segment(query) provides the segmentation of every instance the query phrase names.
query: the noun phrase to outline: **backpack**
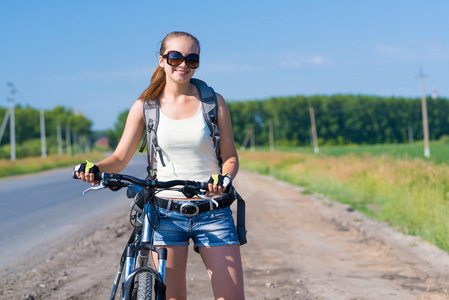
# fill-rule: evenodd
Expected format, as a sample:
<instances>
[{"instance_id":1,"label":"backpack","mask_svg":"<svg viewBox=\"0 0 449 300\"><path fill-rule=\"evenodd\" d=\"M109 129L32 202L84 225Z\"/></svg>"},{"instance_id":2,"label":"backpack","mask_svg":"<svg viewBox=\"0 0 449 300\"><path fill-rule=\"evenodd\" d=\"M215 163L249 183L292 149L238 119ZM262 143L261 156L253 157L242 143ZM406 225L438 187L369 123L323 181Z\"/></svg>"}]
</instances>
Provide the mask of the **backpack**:
<instances>
[{"instance_id":1,"label":"backpack","mask_svg":"<svg viewBox=\"0 0 449 300\"><path fill-rule=\"evenodd\" d=\"M147 170L149 179L156 179L157 173L157 165L156 154L162 166L165 166L161 149L157 140L157 130L159 122L159 101L145 101L143 107L146 128L139 152L142 152L147 144L147 153L148 165ZM202 113L205 120L210 130L213 143L220 169L222 168L222 161L220 153L220 142L219 129L217 124L218 116L217 98L214 90L203 81L198 79L192 78L190 81L198 90L201 101ZM234 200L237 199L237 232L241 246L246 243L245 212L245 203L242 197L241 197L234 188L230 195Z\"/></svg>"}]
</instances>

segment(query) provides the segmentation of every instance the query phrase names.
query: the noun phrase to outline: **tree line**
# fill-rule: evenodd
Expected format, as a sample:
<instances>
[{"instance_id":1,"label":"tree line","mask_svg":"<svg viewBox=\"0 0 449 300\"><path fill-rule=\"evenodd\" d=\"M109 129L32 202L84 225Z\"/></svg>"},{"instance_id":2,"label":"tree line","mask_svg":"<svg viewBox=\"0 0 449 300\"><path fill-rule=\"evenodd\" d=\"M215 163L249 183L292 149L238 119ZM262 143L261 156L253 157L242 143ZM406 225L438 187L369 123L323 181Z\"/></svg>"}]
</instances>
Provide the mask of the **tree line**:
<instances>
[{"instance_id":1,"label":"tree line","mask_svg":"<svg viewBox=\"0 0 449 300\"><path fill-rule=\"evenodd\" d=\"M317 95L310 96L275 97L261 100L233 101L227 102L231 115L235 141L238 147L242 144L249 131L253 129L255 144L261 146L269 146L269 124L272 124L275 146L303 146L311 144L311 125L309 107L314 108L318 141L321 145L407 143L411 140L423 140L421 98L386 97L363 95L335 95L327 96ZM91 132L92 121L81 114L75 113L72 109L57 105L53 110L44 111L48 154L58 153L57 128L59 122L62 132L64 153L67 146L67 129L70 134L72 152L81 138L92 143L101 133ZM16 129L17 157L40 156L40 139L39 110L26 106L17 105L15 109ZM449 99L427 97L427 104L430 140L437 140L449 134ZM128 113L128 109L120 113L113 127L106 132L111 148L115 148L122 134ZM0 158L9 158L9 124L0 140ZM0 107L0 119L3 120L7 109Z\"/></svg>"},{"instance_id":2,"label":"tree line","mask_svg":"<svg viewBox=\"0 0 449 300\"><path fill-rule=\"evenodd\" d=\"M255 145L269 145L269 122L272 121L274 140L276 145L292 146L297 145L309 145L311 138L311 119L309 111L309 106L314 108L317 132L319 144L323 145L406 143L412 140L422 140L423 136L421 99L416 98L384 97L364 95L341 95L323 96L310 96L276 97L263 100L231 102L228 103L232 119L235 140L238 145L242 143L250 129L254 130ZM439 98L434 99L427 97L427 104L430 140L437 140L445 135L449 135L449 99Z\"/></svg>"},{"instance_id":3,"label":"tree line","mask_svg":"<svg viewBox=\"0 0 449 300\"><path fill-rule=\"evenodd\" d=\"M60 129L61 144L64 154L72 154L81 150L85 143L90 143L93 132L91 131L92 121L79 113L75 113L72 109L61 106L57 106L53 110L44 110L45 130L47 154L56 154L60 152L58 148L58 125ZM15 122L16 151L18 158L41 155L41 138L40 115L40 110L27 106L16 105L14 110ZM0 142L0 158L10 158L10 126L8 121L7 123ZM7 108L0 107L0 120L3 121L7 114ZM68 150L67 146L71 147Z\"/></svg>"},{"instance_id":4,"label":"tree line","mask_svg":"<svg viewBox=\"0 0 449 300\"><path fill-rule=\"evenodd\" d=\"M269 146L269 124L272 123L274 143L278 146L303 146L311 144L311 121L309 107L314 108L318 140L320 145L407 143L413 140L423 140L422 110L421 99L417 98L389 97L362 95L337 95L325 96L318 95L310 96L274 97L262 100L232 101L227 103L231 116L235 142L238 147L242 144L250 130L254 131L255 144L259 146ZM449 99L441 98L434 99L427 97L427 104L430 139L437 140L444 136L449 134ZM123 131L128 111L121 112L112 129L108 130L108 136L111 146L115 147Z\"/></svg>"}]
</instances>

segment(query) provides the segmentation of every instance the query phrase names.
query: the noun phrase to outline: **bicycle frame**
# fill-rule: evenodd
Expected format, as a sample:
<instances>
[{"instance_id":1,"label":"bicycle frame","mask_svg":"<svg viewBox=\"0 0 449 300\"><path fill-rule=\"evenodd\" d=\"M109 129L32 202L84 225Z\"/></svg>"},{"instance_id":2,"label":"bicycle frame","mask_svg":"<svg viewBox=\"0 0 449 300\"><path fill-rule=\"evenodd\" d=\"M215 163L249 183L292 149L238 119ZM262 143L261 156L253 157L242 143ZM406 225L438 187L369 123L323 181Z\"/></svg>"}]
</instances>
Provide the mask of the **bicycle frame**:
<instances>
[{"instance_id":1,"label":"bicycle frame","mask_svg":"<svg viewBox=\"0 0 449 300\"><path fill-rule=\"evenodd\" d=\"M144 206L144 212L141 216L143 220L143 224L133 230L121 258L116 277L114 281L110 299L115 299L122 273L124 276L121 299L126 300L131 299L131 297L136 277L140 273L145 272L149 272L158 277L161 282L165 284L165 270L167 255L167 248L155 248L152 244L154 230L152 226L156 221L156 211L151 203L146 203ZM153 261L149 261L152 252L157 253L158 257L158 270L156 271L146 265L153 264ZM156 300L164 299L164 296L159 293L158 292ZM137 220L139 217L139 213L135 214Z\"/></svg>"},{"instance_id":2,"label":"bicycle frame","mask_svg":"<svg viewBox=\"0 0 449 300\"><path fill-rule=\"evenodd\" d=\"M180 185L181 187L174 189L183 193L187 198L191 198L196 195L203 199L206 199L218 205L213 198L205 196L202 191L207 191L208 183L204 182L181 180L175 180L163 182L155 180L142 180L132 176L120 174L104 173L95 173L95 179L100 181L99 185L86 189L83 193L93 190L98 190L106 188L116 191L124 187L129 187L128 191L133 190L127 197L136 199L133 208L136 212L132 217L135 222L133 231L123 252L114 282L110 299L115 299L116 293L123 274L123 280L120 299L125 300L147 299L147 295L151 294L156 296L156 300L161 300L165 299L165 271L167 256L167 249L163 247L157 248L153 246L154 225L156 224L158 213L153 202L157 189L169 189ZM150 266L154 266L152 253L157 253L158 266L157 270ZM137 296L135 286L135 282L139 282L138 287ZM79 180L74 171L72 177ZM144 197L144 203L141 203L139 197ZM138 193L144 191L141 195Z\"/></svg>"}]
</instances>

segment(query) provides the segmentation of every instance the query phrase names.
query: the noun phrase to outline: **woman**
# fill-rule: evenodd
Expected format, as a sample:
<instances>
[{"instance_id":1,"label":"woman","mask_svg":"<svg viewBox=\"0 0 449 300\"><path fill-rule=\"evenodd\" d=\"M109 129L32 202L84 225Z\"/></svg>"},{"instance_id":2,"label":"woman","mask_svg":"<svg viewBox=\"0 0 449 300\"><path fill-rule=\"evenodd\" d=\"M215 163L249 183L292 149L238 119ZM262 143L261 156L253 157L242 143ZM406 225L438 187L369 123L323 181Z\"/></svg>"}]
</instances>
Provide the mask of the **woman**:
<instances>
[{"instance_id":1,"label":"woman","mask_svg":"<svg viewBox=\"0 0 449 300\"><path fill-rule=\"evenodd\" d=\"M201 113L201 101L196 87L189 82L199 64L200 45L198 40L188 32L172 32L165 37L161 43L159 59L159 65L154 72L149 86L135 103L130 110L122 138L113 154L95 165L101 172L116 173L121 171L129 162L138 146L145 127L142 102L158 100L160 105L160 119L157 133L158 143L164 156L165 166L158 165L157 178L162 181L176 179L203 181L209 181L209 191L218 197L225 191L227 185L208 179L219 174L221 180L225 176L233 179L238 171L239 164L234 142L229 111L222 96L217 93L218 117L217 123L220 129L220 150L223 164L221 173L218 163L209 130ZM239 243L230 208L226 207L199 214L193 217L187 217L176 211L160 208L161 225L154 235L154 245L167 247L168 251L166 270L167 299L186 299L186 269L189 239L191 238L198 249L210 277L215 299L244 299L243 275ZM188 201L183 195L178 193L160 192L160 201ZM93 174L79 171L78 175L84 182L94 182ZM173 222L182 222L184 227L174 232Z\"/></svg>"}]
</instances>

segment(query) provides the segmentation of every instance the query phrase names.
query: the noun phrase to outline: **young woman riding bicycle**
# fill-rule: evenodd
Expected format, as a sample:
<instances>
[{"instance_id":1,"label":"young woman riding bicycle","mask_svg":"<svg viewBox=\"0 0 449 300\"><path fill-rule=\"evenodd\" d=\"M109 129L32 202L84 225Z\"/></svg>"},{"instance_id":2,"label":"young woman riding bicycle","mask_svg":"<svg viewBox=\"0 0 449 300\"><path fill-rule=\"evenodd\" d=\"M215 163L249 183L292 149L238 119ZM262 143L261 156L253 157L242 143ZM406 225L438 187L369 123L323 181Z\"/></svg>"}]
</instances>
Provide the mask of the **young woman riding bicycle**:
<instances>
[{"instance_id":1,"label":"young woman riding bicycle","mask_svg":"<svg viewBox=\"0 0 449 300\"><path fill-rule=\"evenodd\" d=\"M158 143L161 148L165 166L157 165L157 178L162 181L178 179L183 179L209 182L209 192L216 200L223 196L228 181L236 176L239 166L238 158L234 143L229 111L222 96L217 93L218 109L218 118L217 123L220 130L220 151L223 164L221 171L216 155L210 131L201 112L201 101L196 87L189 82L199 64L200 45L197 39L189 33L181 32L172 32L161 41L159 64L154 72L149 86L131 107L123 134L113 155L95 164L101 172L118 173L127 165L138 146L146 126L143 111L143 101L159 101L160 109L160 118L157 133ZM177 207L188 201L181 193L166 191L158 194L160 225L154 235L154 245L167 247L168 251L166 270L167 299L186 299L187 294L186 281L186 271L189 240L192 239L200 254L210 277L215 299L244 299L243 276L239 242L231 211L229 206L221 209L212 209L190 217L171 207ZM77 174L83 181L94 182L93 174L81 172Z\"/></svg>"}]
</instances>

